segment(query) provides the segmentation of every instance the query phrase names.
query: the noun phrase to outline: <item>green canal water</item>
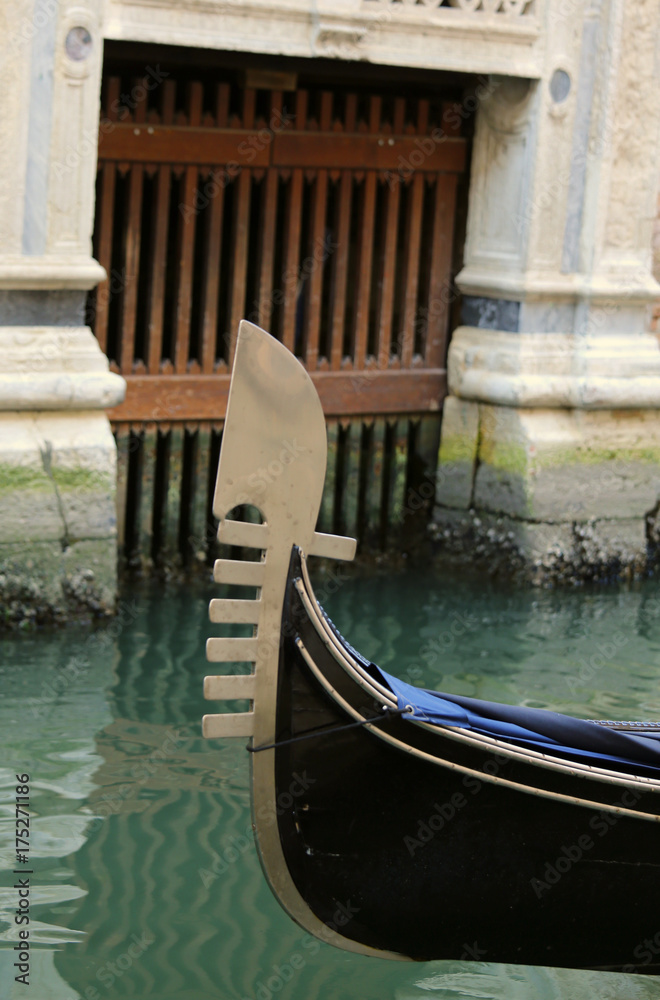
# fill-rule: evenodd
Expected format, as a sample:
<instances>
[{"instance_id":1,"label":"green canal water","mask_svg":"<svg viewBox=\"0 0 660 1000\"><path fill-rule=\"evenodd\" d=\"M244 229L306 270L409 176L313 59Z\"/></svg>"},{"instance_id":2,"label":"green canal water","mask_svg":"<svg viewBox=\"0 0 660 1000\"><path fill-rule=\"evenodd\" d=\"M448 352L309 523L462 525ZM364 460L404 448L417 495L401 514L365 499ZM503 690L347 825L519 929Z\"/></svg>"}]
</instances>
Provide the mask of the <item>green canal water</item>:
<instances>
[{"instance_id":1,"label":"green canal water","mask_svg":"<svg viewBox=\"0 0 660 1000\"><path fill-rule=\"evenodd\" d=\"M0 641L0 755L2 796L0 914L0 997L39 1000L93 1000L134 997L162 1000L341 1000L418 1000L476 998L492 1000L598 1000L660 997L660 980L637 975L617 975L489 964L485 955L480 962L398 963L349 955L308 938L280 909L263 879L250 834L248 758L243 741L202 741L199 721L207 706L201 697L210 586L137 588L123 594L120 618L108 628L23 636ZM408 572L390 576L320 578L317 589L333 619L357 648L392 672L425 686L511 703L551 708L591 718L660 718L660 585L652 581L627 589L525 592L477 580L462 582ZM15 982L17 868L30 871L30 987ZM29 866L15 862L15 774L29 774L31 820ZM648 938L660 932L660 912Z\"/></svg>"}]
</instances>

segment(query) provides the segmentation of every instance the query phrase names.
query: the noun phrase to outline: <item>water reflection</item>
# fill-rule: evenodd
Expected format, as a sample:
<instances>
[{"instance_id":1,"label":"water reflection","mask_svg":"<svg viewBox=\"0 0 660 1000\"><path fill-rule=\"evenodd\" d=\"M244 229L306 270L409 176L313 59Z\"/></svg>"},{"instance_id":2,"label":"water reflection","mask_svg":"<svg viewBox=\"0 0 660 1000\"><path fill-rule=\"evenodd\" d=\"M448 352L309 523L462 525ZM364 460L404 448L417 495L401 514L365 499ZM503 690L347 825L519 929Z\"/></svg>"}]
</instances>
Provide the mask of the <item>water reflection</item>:
<instances>
[{"instance_id":1,"label":"water reflection","mask_svg":"<svg viewBox=\"0 0 660 1000\"><path fill-rule=\"evenodd\" d=\"M94 735L113 718L102 692L112 674L117 657L113 642L91 642L89 633L72 632L63 642L39 637L0 642L0 744L2 748L0 778L0 979L5 997L25 996L26 986L15 982L14 947L20 936L14 919L17 903L14 869L33 872L30 876L30 987L33 995L62 1000L77 1000L78 995L59 973L54 961L59 950L68 944L77 947L84 939L84 931L67 925L58 915L73 911L88 890L76 878L71 860L85 842L90 816L88 797L94 788L94 775L103 759L95 753ZM16 864L15 794L17 774L30 774L30 801L29 864Z\"/></svg>"},{"instance_id":2,"label":"water reflection","mask_svg":"<svg viewBox=\"0 0 660 1000\"><path fill-rule=\"evenodd\" d=\"M2 857L6 870L0 889L0 971L3 983L14 983L11 969L13 828L9 821L15 771L28 769L33 776L35 893L33 974L36 1000L97 1000L132 996L184 1000L237 1000L373 998L470 997L513 1000L654 997L658 982L641 977L462 963L395 964L346 954L312 940L284 915L266 886L252 842L249 808L249 758L241 741L202 741L200 717L208 708L201 695L209 590L161 591L144 589L133 594L135 613L125 627L94 646L87 635L67 632L2 643L0 730L2 747ZM660 713L660 603L653 583L628 591L520 593L485 584L445 583L411 574L395 580L385 577L318 584L325 606L354 645L393 672L424 685L498 700L548 706L588 716L618 715L639 718ZM88 666L71 671L76 658Z\"/></svg>"},{"instance_id":3,"label":"water reflection","mask_svg":"<svg viewBox=\"0 0 660 1000\"><path fill-rule=\"evenodd\" d=\"M658 997L658 980L612 974L474 963L471 970L447 971L429 975L415 982L412 987L396 990L394 1000L455 1000L459 998L478 998L482 1000L594 1000L653 1000Z\"/></svg>"}]
</instances>

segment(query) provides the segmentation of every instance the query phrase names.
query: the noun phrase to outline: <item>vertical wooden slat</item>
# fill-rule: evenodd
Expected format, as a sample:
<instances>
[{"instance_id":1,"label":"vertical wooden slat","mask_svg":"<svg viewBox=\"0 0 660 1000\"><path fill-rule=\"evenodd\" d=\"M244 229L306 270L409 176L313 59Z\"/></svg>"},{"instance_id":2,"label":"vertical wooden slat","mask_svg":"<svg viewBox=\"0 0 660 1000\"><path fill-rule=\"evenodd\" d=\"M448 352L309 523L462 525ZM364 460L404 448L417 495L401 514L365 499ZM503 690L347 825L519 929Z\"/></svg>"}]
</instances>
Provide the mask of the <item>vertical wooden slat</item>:
<instances>
[{"instance_id":1,"label":"vertical wooden slat","mask_svg":"<svg viewBox=\"0 0 660 1000\"><path fill-rule=\"evenodd\" d=\"M408 463L406 481L406 496L410 514L414 513L410 500L410 496L416 496L419 509L429 511L432 506L435 494L435 476L440 439L440 422L435 415L423 417L417 421L409 421Z\"/></svg>"},{"instance_id":2,"label":"vertical wooden slat","mask_svg":"<svg viewBox=\"0 0 660 1000\"><path fill-rule=\"evenodd\" d=\"M118 353L120 370L127 375L132 371L134 357L141 236L141 222L144 167L139 164L133 164L130 170L125 242L124 270L123 281L124 286L120 314L120 331L121 339Z\"/></svg>"},{"instance_id":3,"label":"vertical wooden slat","mask_svg":"<svg viewBox=\"0 0 660 1000\"><path fill-rule=\"evenodd\" d=\"M308 297L307 326L305 341L305 361L308 369L313 370L317 367L320 332L321 309L325 248L325 224L327 201L328 171L320 168L316 173L313 197L311 231L312 240L311 257L313 262L307 291ZM331 91L323 91L320 98L319 119L319 129L324 132L330 131L331 126L333 95Z\"/></svg>"},{"instance_id":4,"label":"vertical wooden slat","mask_svg":"<svg viewBox=\"0 0 660 1000\"><path fill-rule=\"evenodd\" d=\"M139 508L136 512L136 516L139 526L137 537L139 553L143 558L147 559L151 558L154 527L153 518L156 482L155 478L157 442L157 424L152 424L146 428L142 441L142 447L141 480L139 490Z\"/></svg>"},{"instance_id":5,"label":"vertical wooden slat","mask_svg":"<svg viewBox=\"0 0 660 1000\"><path fill-rule=\"evenodd\" d=\"M222 185L213 193L207 219L208 226L205 245L204 274L202 288L202 342L201 349L202 373L212 374L214 369L216 350L217 323L219 284L221 261L222 227L224 204L224 189Z\"/></svg>"},{"instance_id":6,"label":"vertical wooden slat","mask_svg":"<svg viewBox=\"0 0 660 1000\"><path fill-rule=\"evenodd\" d=\"M373 238L376 197L377 176L375 171L369 170L365 174L360 225L358 277L357 282L357 301L354 344L354 364L356 369L364 368L367 346L370 311L372 261L373 261ZM379 131L382 101L381 96L371 95L369 105L369 131L373 133Z\"/></svg>"},{"instance_id":7,"label":"vertical wooden slat","mask_svg":"<svg viewBox=\"0 0 660 1000\"><path fill-rule=\"evenodd\" d=\"M243 166L236 182L237 188L233 225L233 256L230 287L231 293L231 305L229 313L229 347L228 360L230 369L234 358L239 321L244 318L247 274L251 183L251 171ZM245 129L253 128L254 122L256 91L252 88L245 88L243 95L242 124Z\"/></svg>"},{"instance_id":8,"label":"vertical wooden slat","mask_svg":"<svg viewBox=\"0 0 660 1000\"><path fill-rule=\"evenodd\" d=\"M191 530L192 517L193 497L195 486L195 465L196 427L194 423L190 423L183 426L182 449L182 463L178 528L178 542L177 549L185 566L189 564L194 551L191 545L192 529Z\"/></svg>"},{"instance_id":9,"label":"vertical wooden slat","mask_svg":"<svg viewBox=\"0 0 660 1000\"><path fill-rule=\"evenodd\" d=\"M183 463L183 446L184 432L182 427L178 425L172 425L169 436L169 456L164 517L164 552L171 557L175 557L178 553L179 547L179 525L181 513L181 495Z\"/></svg>"},{"instance_id":10,"label":"vertical wooden slat","mask_svg":"<svg viewBox=\"0 0 660 1000\"><path fill-rule=\"evenodd\" d=\"M344 426L339 424L337 428L336 451L333 506L333 532L337 534L347 534L345 509L346 489L349 469L350 425Z\"/></svg>"},{"instance_id":11,"label":"vertical wooden slat","mask_svg":"<svg viewBox=\"0 0 660 1000\"><path fill-rule=\"evenodd\" d=\"M368 521L371 534L375 539L379 539L381 504L384 446L385 422L383 418L376 417L373 423L372 442L371 440L372 456L371 482L368 494Z\"/></svg>"},{"instance_id":12,"label":"vertical wooden slat","mask_svg":"<svg viewBox=\"0 0 660 1000\"><path fill-rule=\"evenodd\" d=\"M105 91L105 98L103 110L104 116L111 121L115 121L119 118L117 112L121 86L121 79L117 76L111 76L107 78L107 83ZM100 137L99 142L103 141Z\"/></svg>"},{"instance_id":13,"label":"vertical wooden slat","mask_svg":"<svg viewBox=\"0 0 660 1000\"><path fill-rule=\"evenodd\" d=\"M296 93L296 106L294 126L296 130L305 130L307 126L308 100L308 92L304 89L299 89Z\"/></svg>"},{"instance_id":14,"label":"vertical wooden slat","mask_svg":"<svg viewBox=\"0 0 660 1000\"><path fill-rule=\"evenodd\" d=\"M272 90L270 104L271 112L271 118L267 125L274 129L278 129L280 126L280 117L283 105L283 92L279 90Z\"/></svg>"},{"instance_id":15,"label":"vertical wooden slat","mask_svg":"<svg viewBox=\"0 0 660 1000\"><path fill-rule=\"evenodd\" d=\"M99 228L98 253L98 261L105 269L108 278L97 287L94 323L94 333L104 354L107 349L108 321L109 304L111 295L112 276L111 272L113 233L113 220L115 208L116 166L113 162L101 163L100 208L97 224Z\"/></svg>"},{"instance_id":16,"label":"vertical wooden slat","mask_svg":"<svg viewBox=\"0 0 660 1000\"><path fill-rule=\"evenodd\" d=\"M273 302L273 269L275 242L278 183L278 172L276 168L269 167L263 182L262 203L262 217L263 223L261 235L259 279L258 307L259 325L267 330L270 328Z\"/></svg>"},{"instance_id":17,"label":"vertical wooden slat","mask_svg":"<svg viewBox=\"0 0 660 1000\"><path fill-rule=\"evenodd\" d=\"M126 424L125 427L128 439L126 487L125 489L126 503L125 519L123 537L123 547L125 559L130 560L139 547L139 509L142 455L142 435L134 433L130 424Z\"/></svg>"},{"instance_id":18,"label":"vertical wooden slat","mask_svg":"<svg viewBox=\"0 0 660 1000\"><path fill-rule=\"evenodd\" d=\"M113 219L115 210L116 166L115 162L103 162L103 140L105 132L101 131L99 137L99 168L101 172L100 199L100 208L97 220L98 231L98 260L106 271L107 277L97 288L95 305L94 332L102 351L107 352L109 307L112 292L111 288L113 277L111 273L113 241ZM105 90L104 115L109 121L117 121L117 107L120 91L121 82L119 77L109 77Z\"/></svg>"},{"instance_id":19,"label":"vertical wooden slat","mask_svg":"<svg viewBox=\"0 0 660 1000\"><path fill-rule=\"evenodd\" d=\"M427 329L425 357L427 367L443 367L445 362L448 316L449 290L457 178L455 174L437 174L436 185L430 270L429 299L427 306Z\"/></svg>"},{"instance_id":20,"label":"vertical wooden slat","mask_svg":"<svg viewBox=\"0 0 660 1000\"><path fill-rule=\"evenodd\" d=\"M149 374L157 374L160 367L162 348L168 230L169 226L169 211L171 171L169 166L160 166L158 170L156 184L150 283L148 297L147 327L148 345L148 355L147 366Z\"/></svg>"},{"instance_id":21,"label":"vertical wooden slat","mask_svg":"<svg viewBox=\"0 0 660 1000\"><path fill-rule=\"evenodd\" d=\"M174 369L177 374L185 373L188 361L190 334L190 319L192 300L192 275L197 214L194 208L194 200L197 188L198 167L187 167L184 175L182 204L184 213L179 216L179 246L177 270L177 284L174 319L175 344L174 349Z\"/></svg>"},{"instance_id":22,"label":"vertical wooden slat","mask_svg":"<svg viewBox=\"0 0 660 1000\"><path fill-rule=\"evenodd\" d=\"M336 420L328 420L326 424L327 436L327 463L324 487L319 519L318 530L326 532L332 532L334 523L335 479L337 452L337 446L338 424Z\"/></svg>"},{"instance_id":23,"label":"vertical wooden slat","mask_svg":"<svg viewBox=\"0 0 660 1000\"><path fill-rule=\"evenodd\" d=\"M380 549L385 549L387 545L388 532L392 495L392 479L394 467L394 453L396 438L396 422L387 421L385 425L383 444L383 452L380 507Z\"/></svg>"},{"instance_id":24,"label":"vertical wooden slat","mask_svg":"<svg viewBox=\"0 0 660 1000\"><path fill-rule=\"evenodd\" d=\"M212 525L208 524L206 518L206 507L209 475L210 453L210 427L208 423L200 423L195 436L194 471L192 498L190 517L190 528L189 547L194 558L201 559L205 556L214 533Z\"/></svg>"},{"instance_id":25,"label":"vertical wooden slat","mask_svg":"<svg viewBox=\"0 0 660 1000\"><path fill-rule=\"evenodd\" d=\"M368 495L369 491L373 458L373 422L369 423L363 422L361 427L357 499L357 520L356 527L357 537L364 540L368 530Z\"/></svg>"},{"instance_id":26,"label":"vertical wooden slat","mask_svg":"<svg viewBox=\"0 0 660 1000\"><path fill-rule=\"evenodd\" d=\"M119 424L116 431L117 457L116 513L117 519L117 539L119 551L124 551L124 546L126 534L126 508L128 473L130 438L130 427L125 424Z\"/></svg>"},{"instance_id":27,"label":"vertical wooden slat","mask_svg":"<svg viewBox=\"0 0 660 1000\"><path fill-rule=\"evenodd\" d=\"M137 307L140 272L141 230L144 168L138 164L133 164L130 170L127 219L126 224L124 288L122 303L120 326L121 331L120 368L124 373L130 373L133 368L135 346ZM145 123L146 117L147 86L142 86L139 91L142 95L136 104L134 112L134 120L136 124Z\"/></svg>"},{"instance_id":28,"label":"vertical wooden slat","mask_svg":"<svg viewBox=\"0 0 660 1000\"><path fill-rule=\"evenodd\" d=\"M403 417L398 420L394 442L391 499L389 522L390 530L401 523L404 519L406 500L407 459L409 434L409 421Z\"/></svg>"},{"instance_id":29,"label":"vertical wooden slat","mask_svg":"<svg viewBox=\"0 0 660 1000\"><path fill-rule=\"evenodd\" d=\"M357 301L354 344L354 365L357 370L364 368L368 332L373 248L373 236L377 178L375 170L368 170L365 175L362 197L359 243L359 257L356 295Z\"/></svg>"},{"instance_id":30,"label":"vertical wooden slat","mask_svg":"<svg viewBox=\"0 0 660 1000\"><path fill-rule=\"evenodd\" d=\"M313 370L317 367L320 326L322 289L324 267L323 262L324 253L328 174L326 169L319 169L316 174L312 210L312 243L311 252L312 262L308 293L309 301L306 343L306 365L309 370Z\"/></svg>"},{"instance_id":31,"label":"vertical wooden slat","mask_svg":"<svg viewBox=\"0 0 660 1000\"><path fill-rule=\"evenodd\" d=\"M211 202L207 217L207 228L204 253L201 310L202 320L201 343L201 369L204 374L212 374L215 366L218 317L218 301L220 276L225 183L212 186ZM216 96L216 127L226 129L228 121L230 89L227 82L218 84ZM213 170L221 172L223 168L216 166Z\"/></svg>"},{"instance_id":32,"label":"vertical wooden slat","mask_svg":"<svg viewBox=\"0 0 660 1000\"><path fill-rule=\"evenodd\" d=\"M405 125L405 99L401 97L397 97L394 102L393 131L395 135L399 135L403 134Z\"/></svg>"},{"instance_id":33,"label":"vertical wooden slat","mask_svg":"<svg viewBox=\"0 0 660 1000\"><path fill-rule=\"evenodd\" d=\"M402 333L403 341L401 353L402 367L410 367L413 355L419 274L419 264L424 186L424 176L420 173L416 173L411 182L411 204L408 214L405 245L406 268L405 277L404 312Z\"/></svg>"},{"instance_id":34,"label":"vertical wooden slat","mask_svg":"<svg viewBox=\"0 0 660 1000\"><path fill-rule=\"evenodd\" d=\"M243 95L242 128L246 129L250 129L254 127L256 96L255 88L245 88Z\"/></svg>"},{"instance_id":35,"label":"vertical wooden slat","mask_svg":"<svg viewBox=\"0 0 660 1000\"><path fill-rule=\"evenodd\" d=\"M344 126L347 133L354 132L356 128L357 110L357 96L354 92L346 95Z\"/></svg>"},{"instance_id":36,"label":"vertical wooden slat","mask_svg":"<svg viewBox=\"0 0 660 1000\"><path fill-rule=\"evenodd\" d=\"M287 200L287 214L285 245L285 264L283 276L284 283L283 326L282 340L284 345L293 352L295 345L296 309L297 303L301 224L302 212L303 170L295 167L291 172Z\"/></svg>"},{"instance_id":37,"label":"vertical wooden slat","mask_svg":"<svg viewBox=\"0 0 660 1000\"><path fill-rule=\"evenodd\" d=\"M429 100L427 99L420 98L418 102L417 129L418 134L422 135L427 133L428 128L429 106Z\"/></svg>"},{"instance_id":38,"label":"vertical wooden slat","mask_svg":"<svg viewBox=\"0 0 660 1000\"><path fill-rule=\"evenodd\" d=\"M284 258L283 287L284 297L282 319L282 341L289 350L294 351L295 346L296 319L299 276L300 239L301 233L303 185L303 172L301 168L293 168L291 173L287 195L285 247ZM306 90L297 90L294 128L301 130L306 129L307 117L308 94Z\"/></svg>"},{"instance_id":39,"label":"vertical wooden slat","mask_svg":"<svg viewBox=\"0 0 660 1000\"><path fill-rule=\"evenodd\" d=\"M169 165L160 165L157 172L154 212L151 267L147 308L147 340L148 346L147 369L150 374L157 374L160 368L162 348L167 252L169 229L169 210L171 182L171 169ZM166 80L163 85L163 99L161 117L163 124L169 124L173 121L174 115L176 84L174 80Z\"/></svg>"},{"instance_id":40,"label":"vertical wooden slat","mask_svg":"<svg viewBox=\"0 0 660 1000\"><path fill-rule=\"evenodd\" d=\"M360 426L359 421L351 421L347 428L345 468L345 480L343 506L345 531L348 535L355 536L356 532L358 508L359 464Z\"/></svg>"},{"instance_id":41,"label":"vertical wooden slat","mask_svg":"<svg viewBox=\"0 0 660 1000\"><path fill-rule=\"evenodd\" d=\"M323 91L321 94L320 110L319 125L321 131L330 131L331 127L332 106L333 98L333 93L330 91Z\"/></svg>"},{"instance_id":42,"label":"vertical wooden slat","mask_svg":"<svg viewBox=\"0 0 660 1000\"><path fill-rule=\"evenodd\" d=\"M158 425L158 431L154 451L153 497L152 504L151 539L145 538L144 553L156 560L163 554L166 522L168 481L169 475L169 461L170 455L169 438L170 424L163 422ZM149 542L149 550L145 549Z\"/></svg>"},{"instance_id":43,"label":"vertical wooden slat","mask_svg":"<svg viewBox=\"0 0 660 1000\"><path fill-rule=\"evenodd\" d=\"M396 258L400 197L400 179L395 175L393 182L388 184L384 238L383 266L379 292L376 351L378 368L387 368L389 363L392 328L393 309L396 273Z\"/></svg>"},{"instance_id":44,"label":"vertical wooden slat","mask_svg":"<svg viewBox=\"0 0 660 1000\"><path fill-rule=\"evenodd\" d=\"M382 102L382 97L378 95L374 95L370 98L369 111L369 131L372 133L377 133L380 129Z\"/></svg>"},{"instance_id":45,"label":"vertical wooden slat","mask_svg":"<svg viewBox=\"0 0 660 1000\"><path fill-rule=\"evenodd\" d=\"M333 266L333 283L331 301L332 318L331 335L331 369L340 370L343 356L344 333L349 252L350 248L350 226L352 183L351 171L343 170L341 174L337 226L337 244Z\"/></svg>"},{"instance_id":46,"label":"vertical wooden slat","mask_svg":"<svg viewBox=\"0 0 660 1000\"><path fill-rule=\"evenodd\" d=\"M233 257L230 288L231 296L229 339L229 368L233 364L239 321L244 318L247 274L251 180L250 170L242 168L237 180L237 192L234 215L233 230Z\"/></svg>"},{"instance_id":47,"label":"vertical wooden slat","mask_svg":"<svg viewBox=\"0 0 660 1000\"><path fill-rule=\"evenodd\" d=\"M178 276L174 326L175 332L174 369L177 374L185 373L188 364L190 337L190 328L192 301L192 278L194 259L195 232L198 213L195 206L198 176L198 166L192 165L187 167L184 175L183 210L180 222L180 230L178 264ZM201 82L193 81L190 85L188 99L188 120L190 126L198 126L201 121L203 90Z\"/></svg>"},{"instance_id":48,"label":"vertical wooden slat","mask_svg":"<svg viewBox=\"0 0 660 1000\"><path fill-rule=\"evenodd\" d=\"M225 82L218 83L216 94L216 124L218 128L226 128L228 123L229 102L230 94L230 88L229 84Z\"/></svg>"}]
</instances>

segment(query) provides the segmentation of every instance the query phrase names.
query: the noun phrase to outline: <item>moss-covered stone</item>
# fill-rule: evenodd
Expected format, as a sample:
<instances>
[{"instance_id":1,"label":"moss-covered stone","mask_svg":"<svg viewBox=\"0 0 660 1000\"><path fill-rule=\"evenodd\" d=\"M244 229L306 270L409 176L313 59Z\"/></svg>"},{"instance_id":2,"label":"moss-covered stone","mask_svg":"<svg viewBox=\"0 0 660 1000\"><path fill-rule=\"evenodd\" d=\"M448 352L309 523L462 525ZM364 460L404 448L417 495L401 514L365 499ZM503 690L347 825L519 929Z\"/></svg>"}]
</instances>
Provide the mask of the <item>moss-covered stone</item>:
<instances>
[{"instance_id":1,"label":"moss-covered stone","mask_svg":"<svg viewBox=\"0 0 660 1000\"><path fill-rule=\"evenodd\" d=\"M87 620L106 617L114 613L117 585L117 568L114 548L104 540L86 540L69 545L64 550L58 542L36 541L0 545L0 628L12 628L46 624L58 624L73 620Z\"/></svg>"},{"instance_id":2,"label":"moss-covered stone","mask_svg":"<svg viewBox=\"0 0 660 1000\"><path fill-rule=\"evenodd\" d=\"M515 475L524 476L528 470L530 465L530 456L524 446L516 442L498 441L491 439L485 439L480 443L479 452L479 460L495 469Z\"/></svg>"},{"instance_id":3,"label":"moss-covered stone","mask_svg":"<svg viewBox=\"0 0 660 1000\"><path fill-rule=\"evenodd\" d=\"M13 495L28 491L34 493L52 491L52 481L42 466L32 464L10 464L5 462L0 464L0 496Z\"/></svg>"}]
</instances>

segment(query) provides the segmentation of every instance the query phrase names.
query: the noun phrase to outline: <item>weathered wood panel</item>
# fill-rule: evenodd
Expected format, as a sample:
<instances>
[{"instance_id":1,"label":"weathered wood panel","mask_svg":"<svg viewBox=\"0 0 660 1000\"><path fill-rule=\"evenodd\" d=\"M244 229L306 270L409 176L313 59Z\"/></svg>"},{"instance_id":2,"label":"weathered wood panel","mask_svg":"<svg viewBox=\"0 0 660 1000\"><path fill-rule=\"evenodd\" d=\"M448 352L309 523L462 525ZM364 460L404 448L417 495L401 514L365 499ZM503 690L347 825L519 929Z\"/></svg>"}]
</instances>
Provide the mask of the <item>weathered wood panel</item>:
<instances>
[{"instance_id":1,"label":"weathered wood panel","mask_svg":"<svg viewBox=\"0 0 660 1000\"><path fill-rule=\"evenodd\" d=\"M380 413L438 413L446 390L446 372L442 369L431 370L419 368L411 371L401 370L384 371L375 369L355 373L324 371L310 372L327 417L357 417ZM159 421L223 420L225 415L230 381L229 375L208 376L202 375L169 376L167 380L167 393L163 392L162 382L155 377L134 375L126 376L127 390L125 403L107 412L112 421L126 421L125 413L130 413L130 420Z\"/></svg>"},{"instance_id":2,"label":"weathered wood panel","mask_svg":"<svg viewBox=\"0 0 660 1000\"><path fill-rule=\"evenodd\" d=\"M416 448L412 428L437 419L447 387L445 366L457 181L465 169L467 145L437 94L397 93L385 79L380 89L305 86L287 93L241 87L238 76L219 67L215 80L197 78L192 65L183 70L173 65L159 88L139 88L141 99L132 106L130 96L139 80L109 72L104 77L95 250L110 277L91 296L89 315L113 369L127 377L127 400L109 413L120 443L122 532L129 557L196 559L210 547L214 532L210 504L238 323L245 316L269 330L305 363L321 397L332 440L328 493L322 506L327 529L340 523L384 540L411 476L400 471Z\"/></svg>"}]
</instances>

